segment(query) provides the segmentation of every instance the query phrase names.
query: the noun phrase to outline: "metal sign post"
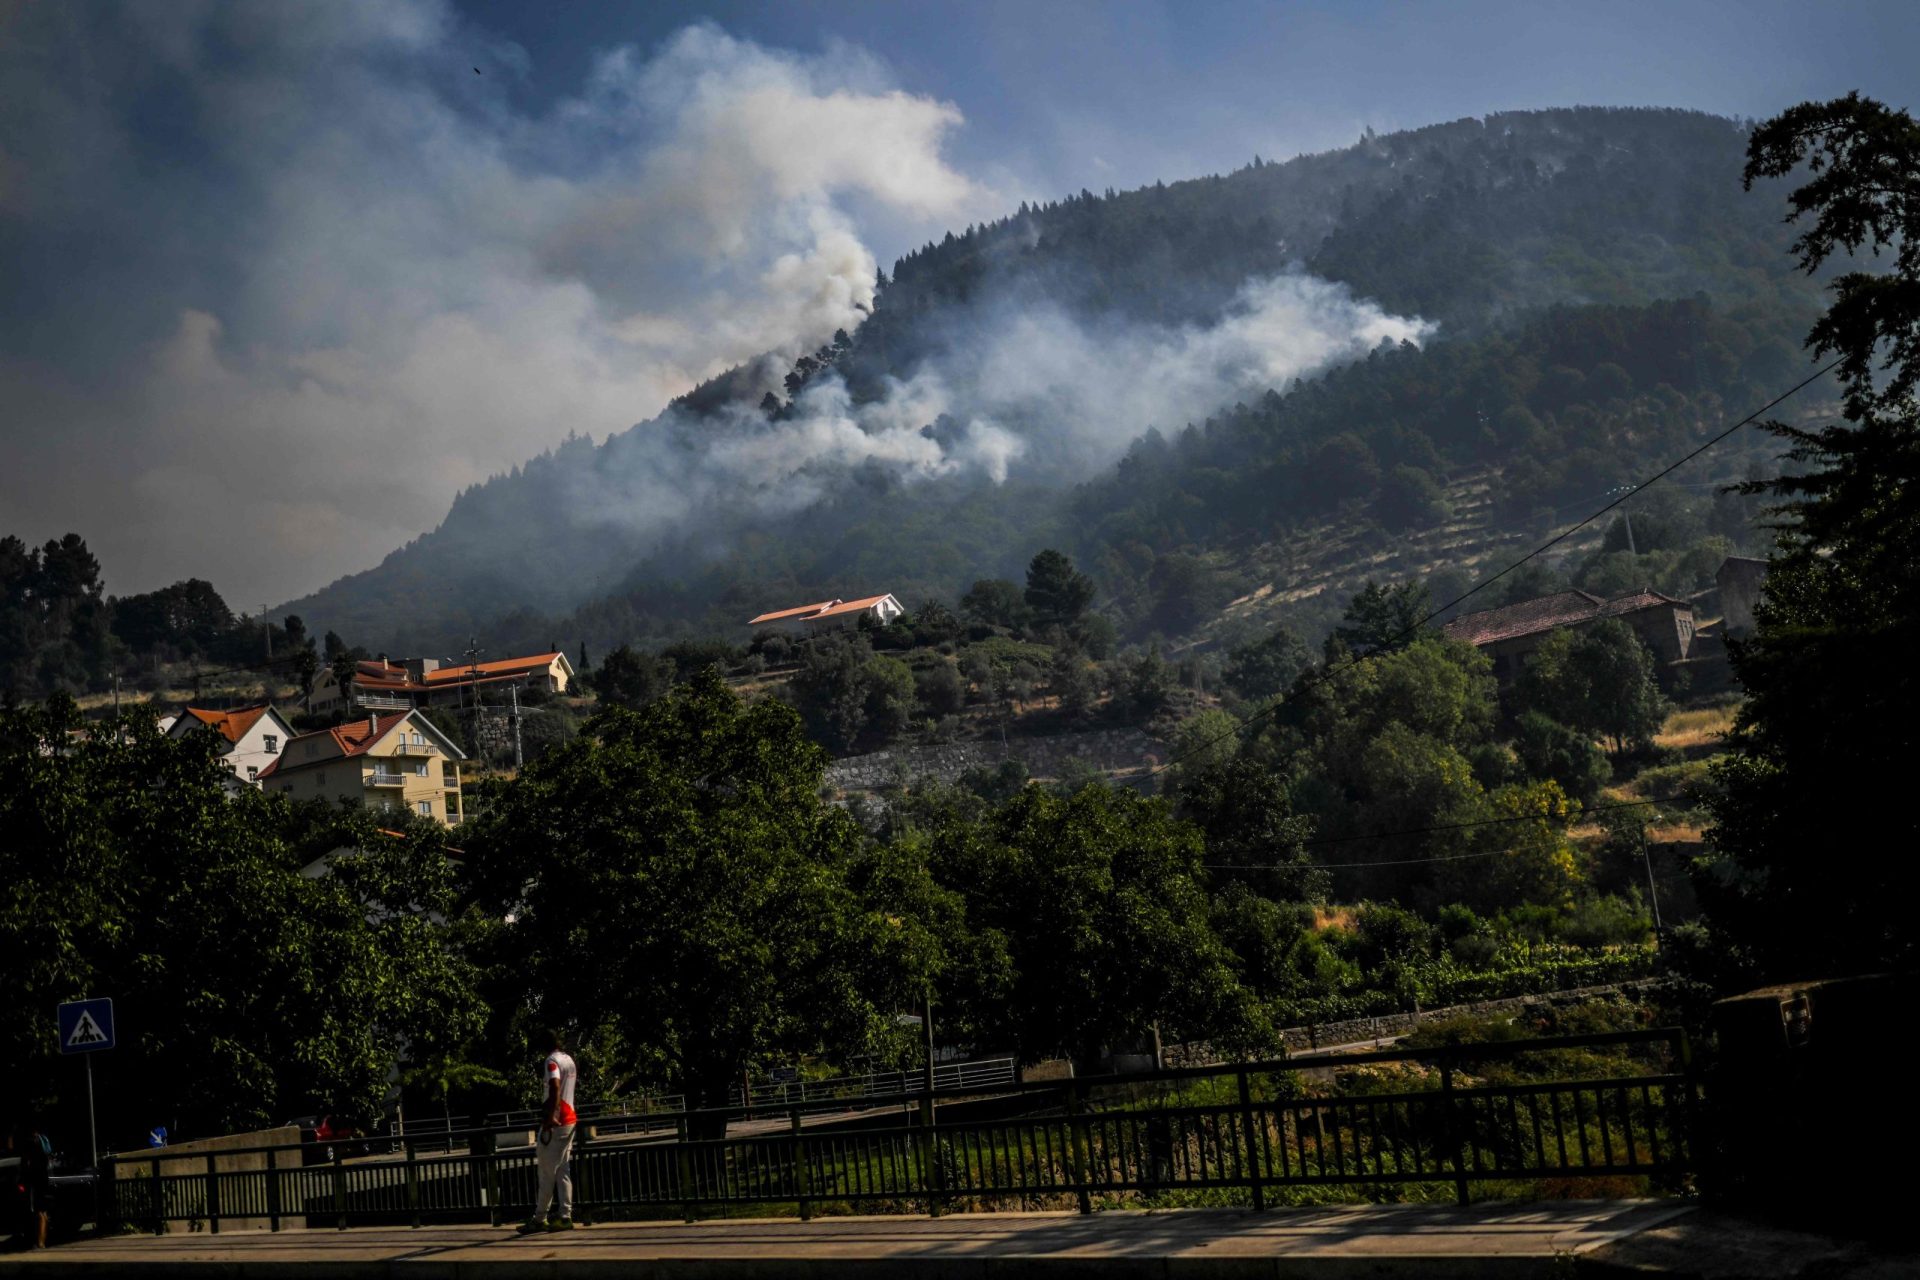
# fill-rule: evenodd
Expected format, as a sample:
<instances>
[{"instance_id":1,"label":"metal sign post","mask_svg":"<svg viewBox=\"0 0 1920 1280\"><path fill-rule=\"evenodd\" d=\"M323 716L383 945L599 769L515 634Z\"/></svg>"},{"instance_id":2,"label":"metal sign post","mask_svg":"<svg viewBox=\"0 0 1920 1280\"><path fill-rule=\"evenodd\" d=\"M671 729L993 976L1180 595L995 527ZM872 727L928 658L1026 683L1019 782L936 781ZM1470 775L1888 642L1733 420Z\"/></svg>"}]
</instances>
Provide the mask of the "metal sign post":
<instances>
[{"instance_id":1,"label":"metal sign post","mask_svg":"<svg viewBox=\"0 0 1920 1280\"><path fill-rule=\"evenodd\" d=\"M91 1166L98 1167L97 1124L93 1084L92 1053L113 1049L117 1043L111 998L99 998L63 1003L56 1009L60 1052L64 1054L86 1054L90 1138Z\"/></svg>"}]
</instances>

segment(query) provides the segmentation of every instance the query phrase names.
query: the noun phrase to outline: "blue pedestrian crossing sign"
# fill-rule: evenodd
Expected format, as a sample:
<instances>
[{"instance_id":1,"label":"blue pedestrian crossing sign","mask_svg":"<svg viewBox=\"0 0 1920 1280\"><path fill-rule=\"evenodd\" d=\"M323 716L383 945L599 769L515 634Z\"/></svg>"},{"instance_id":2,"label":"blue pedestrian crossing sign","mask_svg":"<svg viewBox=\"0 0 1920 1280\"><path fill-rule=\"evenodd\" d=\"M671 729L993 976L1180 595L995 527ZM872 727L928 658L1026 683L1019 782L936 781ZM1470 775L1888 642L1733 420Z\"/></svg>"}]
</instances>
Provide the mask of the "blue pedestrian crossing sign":
<instances>
[{"instance_id":1,"label":"blue pedestrian crossing sign","mask_svg":"<svg viewBox=\"0 0 1920 1280\"><path fill-rule=\"evenodd\" d=\"M71 1054L113 1049L116 1045L112 1001L109 997L64 1003L58 1006L58 1024L61 1054Z\"/></svg>"}]
</instances>

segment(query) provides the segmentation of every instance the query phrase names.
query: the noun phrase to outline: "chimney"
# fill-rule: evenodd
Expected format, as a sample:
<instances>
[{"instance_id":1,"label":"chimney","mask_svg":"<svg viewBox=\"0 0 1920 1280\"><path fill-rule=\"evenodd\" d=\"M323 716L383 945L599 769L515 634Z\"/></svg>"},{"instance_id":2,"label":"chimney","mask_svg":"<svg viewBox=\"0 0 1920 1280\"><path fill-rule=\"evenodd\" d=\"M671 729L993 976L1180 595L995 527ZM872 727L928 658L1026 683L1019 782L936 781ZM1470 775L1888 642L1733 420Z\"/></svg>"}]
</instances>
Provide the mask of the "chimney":
<instances>
[{"instance_id":1,"label":"chimney","mask_svg":"<svg viewBox=\"0 0 1920 1280\"><path fill-rule=\"evenodd\" d=\"M369 717L368 726L369 738L377 732L378 714L370 712Z\"/></svg>"}]
</instances>

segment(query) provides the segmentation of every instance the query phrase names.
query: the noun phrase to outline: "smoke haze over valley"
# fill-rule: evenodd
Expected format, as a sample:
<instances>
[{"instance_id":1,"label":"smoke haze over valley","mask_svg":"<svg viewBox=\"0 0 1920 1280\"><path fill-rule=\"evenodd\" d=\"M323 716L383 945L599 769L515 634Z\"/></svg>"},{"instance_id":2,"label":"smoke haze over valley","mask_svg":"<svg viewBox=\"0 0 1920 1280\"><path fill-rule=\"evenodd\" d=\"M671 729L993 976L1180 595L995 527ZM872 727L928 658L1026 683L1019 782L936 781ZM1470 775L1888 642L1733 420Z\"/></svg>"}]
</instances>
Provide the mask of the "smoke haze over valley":
<instances>
[{"instance_id":1,"label":"smoke haze over valley","mask_svg":"<svg viewBox=\"0 0 1920 1280\"><path fill-rule=\"evenodd\" d=\"M695 597L838 589L875 572L937 590L1024 558L1028 539L1084 523L1063 505L1075 485L1101 481L1136 446L1386 348L1473 339L1546 306L1766 291L1715 261L1694 213L1709 208L1758 234L1769 217L1735 199L1738 125L1685 115L1659 127L1591 114L1489 116L1378 136L1332 86L1323 112L1276 100L1257 125L1243 111L1202 146L1183 95L1167 129L1206 164L1276 149L1339 148L1198 180L1149 129L1121 140L1061 96L1016 123L994 95L926 54L946 33L846 26L798 33L770 19L650 15L623 34L596 15L562 38L486 5L404 0L388 4L5 6L0 75L18 109L0 120L1 399L8 407L4 523L36 539L84 528L118 592L206 576L236 603L280 602L365 640L446 644L519 608L558 617L601 596L721 575ZM939 568L925 545L894 560L854 544L955 502L974 503L979 541ZM1566 223L1595 179L1639 194L1600 240ZM1419 24L1382 32L1374 88L1408 84ZM1056 198L1099 173L1172 184ZM1065 65L1061 87L1007 82L1018 101L1092 91ZM1422 125L1454 104L1426 87L1432 106L1399 105L1374 117ZM1306 84L1318 30L1273 46ZM1234 27L1197 18L1167 38L1232 42ZM1248 104L1259 95L1223 43L1218 64ZM1595 95L1645 99L1646 90L1594 74ZM1542 30L1538 58L1576 57ZM1057 17L1039 17L1032 38L1058 42Z\"/></svg>"}]
</instances>

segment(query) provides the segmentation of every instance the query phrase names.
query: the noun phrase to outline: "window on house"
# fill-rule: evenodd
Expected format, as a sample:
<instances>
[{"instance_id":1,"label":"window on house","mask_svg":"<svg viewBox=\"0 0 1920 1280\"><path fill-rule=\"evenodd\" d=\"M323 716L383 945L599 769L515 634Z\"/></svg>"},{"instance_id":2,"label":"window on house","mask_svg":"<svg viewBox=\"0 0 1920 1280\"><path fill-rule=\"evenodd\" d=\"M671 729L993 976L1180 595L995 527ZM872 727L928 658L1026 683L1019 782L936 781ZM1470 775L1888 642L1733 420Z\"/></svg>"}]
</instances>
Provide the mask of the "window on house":
<instances>
[{"instance_id":1,"label":"window on house","mask_svg":"<svg viewBox=\"0 0 1920 1280\"><path fill-rule=\"evenodd\" d=\"M324 787L326 783L326 770L316 771L315 780L316 789Z\"/></svg>"},{"instance_id":2,"label":"window on house","mask_svg":"<svg viewBox=\"0 0 1920 1280\"><path fill-rule=\"evenodd\" d=\"M258 781L259 773L258 767L254 766L248 766L249 782Z\"/></svg>"},{"instance_id":3,"label":"window on house","mask_svg":"<svg viewBox=\"0 0 1920 1280\"><path fill-rule=\"evenodd\" d=\"M424 777L428 776L428 765L424 760L416 764L415 771L416 775L420 777Z\"/></svg>"},{"instance_id":4,"label":"window on house","mask_svg":"<svg viewBox=\"0 0 1920 1280\"><path fill-rule=\"evenodd\" d=\"M263 750L265 754L277 754L278 746L278 739L277 735L263 735Z\"/></svg>"},{"instance_id":5,"label":"window on house","mask_svg":"<svg viewBox=\"0 0 1920 1280\"><path fill-rule=\"evenodd\" d=\"M432 805L430 801L423 800L416 803L416 809L419 815L426 817L432 817Z\"/></svg>"}]
</instances>

